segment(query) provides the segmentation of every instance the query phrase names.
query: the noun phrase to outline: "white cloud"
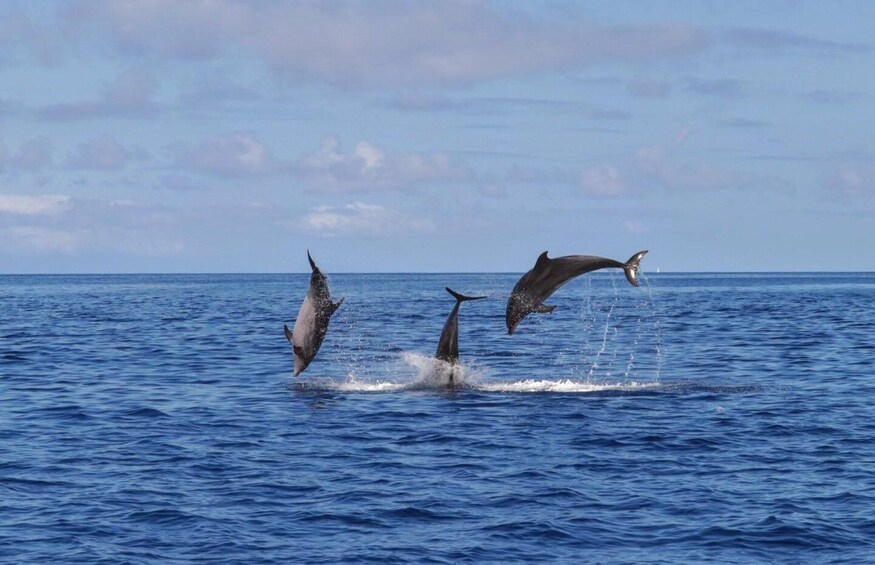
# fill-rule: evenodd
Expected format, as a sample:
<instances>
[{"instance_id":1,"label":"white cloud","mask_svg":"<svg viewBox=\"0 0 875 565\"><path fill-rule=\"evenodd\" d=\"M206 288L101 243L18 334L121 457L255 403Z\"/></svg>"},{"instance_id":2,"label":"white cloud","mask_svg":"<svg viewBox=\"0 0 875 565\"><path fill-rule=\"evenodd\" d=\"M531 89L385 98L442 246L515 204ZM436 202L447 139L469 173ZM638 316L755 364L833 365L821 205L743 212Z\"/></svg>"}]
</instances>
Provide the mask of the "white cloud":
<instances>
[{"instance_id":1,"label":"white cloud","mask_svg":"<svg viewBox=\"0 0 875 565\"><path fill-rule=\"evenodd\" d=\"M340 208L322 207L314 209L297 222L296 226L301 229L327 236L388 236L432 233L436 227L432 220L414 218L402 212L377 205L356 202Z\"/></svg>"},{"instance_id":2,"label":"white cloud","mask_svg":"<svg viewBox=\"0 0 875 565\"><path fill-rule=\"evenodd\" d=\"M67 206L70 200L69 196L59 195L45 195L35 196L15 194L0 194L0 213L5 213L19 215L33 215L54 214L63 211Z\"/></svg>"},{"instance_id":3,"label":"white cloud","mask_svg":"<svg viewBox=\"0 0 875 565\"><path fill-rule=\"evenodd\" d=\"M577 20L551 21L534 18L500 4L447 1L443 2L303 3L242 3L229 0L214 0L207 2L179 2L175 0L93 1L76 3L68 9L67 21L81 38L110 37L116 47L126 53L153 53L180 58L210 58L226 53L250 53L286 75L316 79L338 84L399 84L472 81L525 73L573 69L604 61L640 62L699 53L707 44L704 33L691 25L675 24L608 26Z\"/></svg>"},{"instance_id":4,"label":"white cloud","mask_svg":"<svg viewBox=\"0 0 875 565\"><path fill-rule=\"evenodd\" d=\"M441 153L419 154L390 154L366 141L359 141L351 154L341 154L339 140L333 136L325 138L317 151L298 160L298 171L310 180L313 185L326 190L345 191L404 189L423 183L454 180L469 180L474 178L474 172L465 165L453 162L449 157Z\"/></svg>"},{"instance_id":5,"label":"white cloud","mask_svg":"<svg viewBox=\"0 0 875 565\"><path fill-rule=\"evenodd\" d=\"M259 175L273 172L277 165L267 149L253 134L245 133L237 133L229 135L219 136L204 141L195 147L182 150L176 159L176 167L183 169L207 173L219 176Z\"/></svg>"},{"instance_id":6,"label":"white cloud","mask_svg":"<svg viewBox=\"0 0 875 565\"><path fill-rule=\"evenodd\" d=\"M591 196L602 197L614 197L623 195L628 191L627 187L618 170L612 166L600 166L585 170L581 175L580 182L586 193Z\"/></svg>"}]
</instances>

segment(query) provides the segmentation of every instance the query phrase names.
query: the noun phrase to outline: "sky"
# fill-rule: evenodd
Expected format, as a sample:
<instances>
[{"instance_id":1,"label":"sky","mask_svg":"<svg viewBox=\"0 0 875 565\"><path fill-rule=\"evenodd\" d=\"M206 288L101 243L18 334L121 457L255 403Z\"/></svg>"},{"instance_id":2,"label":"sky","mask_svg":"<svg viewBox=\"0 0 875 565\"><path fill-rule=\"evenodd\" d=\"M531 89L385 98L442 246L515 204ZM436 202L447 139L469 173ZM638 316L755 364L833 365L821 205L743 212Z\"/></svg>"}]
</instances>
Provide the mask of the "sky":
<instances>
[{"instance_id":1,"label":"sky","mask_svg":"<svg viewBox=\"0 0 875 565\"><path fill-rule=\"evenodd\" d=\"M237 2L228 0L8 1L0 2L0 273L306 272L308 248L325 272L523 272L547 249L551 256L589 254L624 260L642 248L651 250L641 266L648 271L875 271L875 38L875 2L807 1L387 2Z\"/></svg>"}]
</instances>

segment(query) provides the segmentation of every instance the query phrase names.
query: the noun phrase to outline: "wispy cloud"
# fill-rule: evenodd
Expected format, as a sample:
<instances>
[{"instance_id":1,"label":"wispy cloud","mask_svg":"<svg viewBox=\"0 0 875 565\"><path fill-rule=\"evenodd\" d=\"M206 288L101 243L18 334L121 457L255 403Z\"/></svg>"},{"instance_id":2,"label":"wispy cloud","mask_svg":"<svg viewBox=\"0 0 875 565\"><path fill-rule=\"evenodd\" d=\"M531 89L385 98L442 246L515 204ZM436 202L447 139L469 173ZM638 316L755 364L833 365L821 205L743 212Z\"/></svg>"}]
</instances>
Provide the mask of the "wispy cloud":
<instances>
[{"instance_id":1,"label":"wispy cloud","mask_svg":"<svg viewBox=\"0 0 875 565\"><path fill-rule=\"evenodd\" d=\"M54 163L53 151L54 151L53 143L45 136L39 136L34 138L27 140L20 145L16 152L11 155L5 163L9 168L21 171L39 171L51 167ZM4 160L3 155L3 150L0 148L0 165L2 165Z\"/></svg>"},{"instance_id":2,"label":"wispy cloud","mask_svg":"<svg viewBox=\"0 0 875 565\"><path fill-rule=\"evenodd\" d=\"M745 189L755 186L786 190L787 184L779 179L737 170L712 162L695 157L695 152L686 147L689 139L695 134L690 128L682 128L671 141L638 147L628 157L618 159L612 163L597 165L584 170L579 177L579 185L587 196L606 198L619 197L645 197L656 189L674 192L686 192Z\"/></svg>"},{"instance_id":3,"label":"wispy cloud","mask_svg":"<svg viewBox=\"0 0 875 565\"><path fill-rule=\"evenodd\" d=\"M600 62L644 62L662 58L691 55L702 51L707 43L705 34L693 26L677 24L602 25L581 21L548 21L531 17L506 7L478 2L408 2L392 1L365 3L242 3L225 0L198 3L158 0L123 2L101 0L77 3L68 8L66 22L86 41L95 35L109 38L122 53L155 53L178 58L210 58L226 53L248 52L260 58L272 68L289 76L306 77L343 85L403 84L475 81L524 73L573 69Z\"/></svg>"},{"instance_id":4,"label":"wispy cloud","mask_svg":"<svg viewBox=\"0 0 875 565\"><path fill-rule=\"evenodd\" d=\"M730 45L775 53L794 52L828 54L857 53L867 51L867 46L856 43L849 43L823 39L797 33L775 30L742 27L726 30L722 36Z\"/></svg>"},{"instance_id":5,"label":"wispy cloud","mask_svg":"<svg viewBox=\"0 0 875 565\"><path fill-rule=\"evenodd\" d=\"M626 84L626 92L632 96L648 98L666 98L672 93L672 86L670 82L661 80L643 79L637 79L631 81Z\"/></svg>"},{"instance_id":6,"label":"wispy cloud","mask_svg":"<svg viewBox=\"0 0 875 565\"><path fill-rule=\"evenodd\" d=\"M279 164L265 146L251 133L235 133L233 134L217 136L203 141L196 146L178 149L175 164L175 168L224 177L263 175L277 171Z\"/></svg>"},{"instance_id":7,"label":"wispy cloud","mask_svg":"<svg viewBox=\"0 0 875 565\"><path fill-rule=\"evenodd\" d=\"M719 121L720 125L727 127L739 129L761 129L770 127L771 123L767 121L747 118L736 117L734 118L729 118Z\"/></svg>"},{"instance_id":8,"label":"wispy cloud","mask_svg":"<svg viewBox=\"0 0 875 565\"><path fill-rule=\"evenodd\" d=\"M158 89L158 80L151 72L130 70L121 74L104 87L103 91L98 99L56 104L43 107L37 111L38 116L51 120L69 120L103 118L116 118L147 117L155 114L158 109L154 99Z\"/></svg>"},{"instance_id":9,"label":"wispy cloud","mask_svg":"<svg viewBox=\"0 0 875 565\"><path fill-rule=\"evenodd\" d=\"M0 193L0 213L20 215L33 215L54 214L65 210L70 200L69 196L59 195L40 195L4 194Z\"/></svg>"},{"instance_id":10,"label":"wispy cloud","mask_svg":"<svg viewBox=\"0 0 875 565\"><path fill-rule=\"evenodd\" d=\"M0 249L6 250L30 252L51 252L72 253L79 247L78 235L71 231L37 226L10 226L0 228Z\"/></svg>"},{"instance_id":11,"label":"wispy cloud","mask_svg":"<svg viewBox=\"0 0 875 565\"><path fill-rule=\"evenodd\" d=\"M875 196L875 166L871 163L845 163L835 167L820 178L820 185L823 187L847 197L858 197L862 196L869 197Z\"/></svg>"},{"instance_id":12,"label":"wispy cloud","mask_svg":"<svg viewBox=\"0 0 875 565\"><path fill-rule=\"evenodd\" d=\"M8 214L0 228L0 249L19 252L32 252L36 253L106 251L145 256L159 256L177 253L185 247L179 237L181 227L187 225L187 212L159 205L141 203L131 200L108 200L81 198L76 199L59 195L44 195L36 196L9 194L0 194L0 218Z\"/></svg>"},{"instance_id":13,"label":"wispy cloud","mask_svg":"<svg viewBox=\"0 0 875 565\"><path fill-rule=\"evenodd\" d=\"M597 197L614 197L621 196L629 192L625 181L621 176L620 172L614 166L604 165L584 170L580 178L580 183L587 195Z\"/></svg>"},{"instance_id":14,"label":"wispy cloud","mask_svg":"<svg viewBox=\"0 0 875 565\"><path fill-rule=\"evenodd\" d=\"M325 138L318 150L299 159L297 169L315 188L336 191L349 191L405 189L424 183L452 180L471 180L475 176L472 170L464 164L458 163L441 153L419 154L391 154L367 141L359 141L350 153L341 153L338 137L330 136Z\"/></svg>"},{"instance_id":15,"label":"wispy cloud","mask_svg":"<svg viewBox=\"0 0 875 565\"><path fill-rule=\"evenodd\" d=\"M688 92L702 96L722 98L738 98L744 95L743 85L742 81L735 79L709 79L691 78L686 81L686 89Z\"/></svg>"},{"instance_id":16,"label":"wispy cloud","mask_svg":"<svg viewBox=\"0 0 875 565\"><path fill-rule=\"evenodd\" d=\"M16 8L15 4L4 3L0 8L0 65L21 63L24 59L31 58L43 64L52 64L57 62L61 54L61 37L55 30L36 24L26 13Z\"/></svg>"},{"instance_id":17,"label":"wispy cloud","mask_svg":"<svg viewBox=\"0 0 875 565\"><path fill-rule=\"evenodd\" d=\"M672 191L683 190L708 190L728 188L744 188L754 183L756 179L753 175L733 170L720 165L699 160L684 159L681 155L681 147L692 132L684 127L673 142L641 147L635 151L633 165L637 174L649 184L653 184Z\"/></svg>"},{"instance_id":18,"label":"wispy cloud","mask_svg":"<svg viewBox=\"0 0 875 565\"><path fill-rule=\"evenodd\" d=\"M320 207L312 210L296 222L295 228L331 237L360 235L367 236L395 236L433 233L436 228L435 223L428 219L415 218L403 212L378 205L356 202L340 208Z\"/></svg>"},{"instance_id":19,"label":"wispy cloud","mask_svg":"<svg viewBox=\"0 0 875 565\"><path fill-rule=\"evenodd\" d=\"M863 100L869 97L865 94L860 92L843 91L831 89L817 89L808 92L802 95L802 99L806 101L832 105L843 106L852 102Z\"/></svg>"},{"instance_id":20,"label":"wispy cloud","mask_svg":"<svg viewBox=\"0 0 875 565\"><path fill-rule=\"evenodd\" d=\"M538 111L564 113L579 112L585 110L587 105L583 103L574 101L540 98L510 97L484 97L480 96L454 97L418 91L406 90L388 100L384 105L392 109L413 112L433 112L452 111L472 115L504 115L526 111Z\"/></svg>"},{"instance_id":21,"label":"wispy cloud","mask_svg":"<svg viewBox=\"0 0 875 565\"><path fill-rule=\"evenodd\" d=\"M74 151L69 153L66 162L66 166L71 169L94 170L118 170L124 168L131 158L131 152L110 136L105 136L80 142Z\"/></svg>"}]
</instances>

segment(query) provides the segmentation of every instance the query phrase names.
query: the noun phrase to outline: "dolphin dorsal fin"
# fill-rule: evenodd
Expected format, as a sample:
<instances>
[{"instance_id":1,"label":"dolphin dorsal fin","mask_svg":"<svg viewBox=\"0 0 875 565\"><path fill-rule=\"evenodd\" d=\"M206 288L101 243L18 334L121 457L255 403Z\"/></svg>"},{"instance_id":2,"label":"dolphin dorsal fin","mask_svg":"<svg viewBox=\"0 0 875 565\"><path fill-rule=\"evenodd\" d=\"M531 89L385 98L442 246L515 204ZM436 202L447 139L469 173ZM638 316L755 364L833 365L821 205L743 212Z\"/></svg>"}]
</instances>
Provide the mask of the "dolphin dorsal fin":
<instances>
[{"instance_id":1,"label":"dolphin dorsal fin","mask_svg":"<svg viewBox=\"0 0 875 565\"><path fill-rule=\"evenodd\" d=\"M548 256L548 251L544 251L538 258L534 268L537 269L545 268L551 259Z\"/></svg>"}]
</instances>

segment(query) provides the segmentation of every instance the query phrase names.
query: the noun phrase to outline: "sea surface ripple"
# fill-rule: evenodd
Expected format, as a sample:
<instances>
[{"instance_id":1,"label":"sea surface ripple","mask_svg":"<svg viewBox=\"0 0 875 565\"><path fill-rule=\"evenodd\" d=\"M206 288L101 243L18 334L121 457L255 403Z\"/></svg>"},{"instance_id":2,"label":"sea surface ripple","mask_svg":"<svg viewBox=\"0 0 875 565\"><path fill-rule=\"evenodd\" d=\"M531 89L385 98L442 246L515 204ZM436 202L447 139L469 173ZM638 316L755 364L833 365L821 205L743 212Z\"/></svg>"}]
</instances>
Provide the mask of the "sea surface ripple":
<instances>
[{"instance_id":1,"label":"sea surface ripple","mask_svg":"<svg viewBox=\"0 0 875 565\"><path fill-rule=\"evenodd\" d=\"M314 363L298 378L291 377L292 356L281 325L292 324L307 287L308 275L0 276L0 561L9 563L560 562L640 563L717 562L855 563L875 561L875 274L651 274L635 289L618 272L586 275L562 288L549 302L558 306L552 314L528 316L514 336L505 335L504 306L518 274L332 275L332 295L346 298ZM491 299L463 304L459 318L463 385L448 391L433 379L431 356L452 301L444 285L466 294L488 294Z\"/></svg>"}]
</instances>

